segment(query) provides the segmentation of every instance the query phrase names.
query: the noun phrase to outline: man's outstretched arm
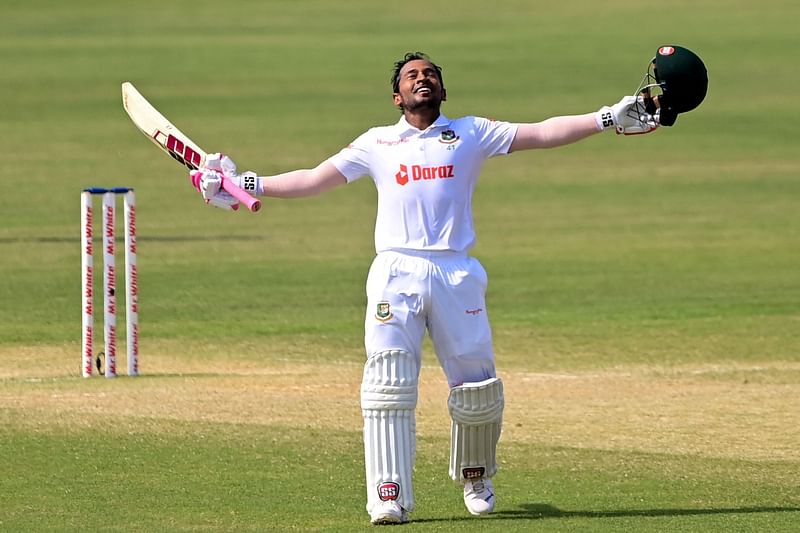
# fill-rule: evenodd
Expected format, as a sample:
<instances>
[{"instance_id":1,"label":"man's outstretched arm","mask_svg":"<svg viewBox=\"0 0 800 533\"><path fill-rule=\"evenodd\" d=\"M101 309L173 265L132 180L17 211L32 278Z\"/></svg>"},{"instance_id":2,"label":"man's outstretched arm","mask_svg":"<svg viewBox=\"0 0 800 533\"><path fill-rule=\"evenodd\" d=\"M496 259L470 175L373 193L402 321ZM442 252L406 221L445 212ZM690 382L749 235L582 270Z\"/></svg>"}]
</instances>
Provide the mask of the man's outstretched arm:
<instances>
[{"instance_id":1,"label":"man's outstretched arm","mask_svg":"<svg viewBox=\"0 0 800 533\"><path fill-rule=\"evenodd\" d=\"M278 198L292 198L314 196L340 185L344 185L347 181L345 177L330 161L326 160L313 169L304 169L292 171L272 176L258 178L260 188L259 195Z\"/></svg>"},{"instance_id":2,"label":"man's outstretched arm","mask_svg":"<svg viewBox=\"0 0 800 533\"><path fill-rule=\"evenodd\" d=\"M253 172L237 173L235 164L228 156L216 153L207 155L206 165L190 172L190 179L195 188L202 194L207 203L225 209L238 209L239 201L223 189L223 177L250 194L257 196L265 196L277 198L294 198L314 196L347 182L345 177L328 159L312 169L302 169L265 177L259 177Z\"/></svg>"},{"instance_id":3,"label":"man's outstretched arm","mask_svg":"<svg viewBox=\"0 0 800 533\"><path fill-rule=\"evenodd\" d=\"M583 115L563 116L553 117L538 123L519 124L516 134L508 152L532 149L551 148L573 143L602 131L598 126L593 113Z\"/></svg>"},{"instance_id":4,"label":"man's outstretched arm","mask_svg":"<svg viewBox=\"0 0 800 533\"><path fill-rule=\"evenodd\" d=\"M530 149L558 147L576 142L608 128L613 128L619 133L631 135L653 132L658 126L659 115L651 115L645 110L642 97L627 96L613 106L606 106L594 113L553 117L537 123L519 124L515 137L508 152Z\"/></svg>"}]
</instances>

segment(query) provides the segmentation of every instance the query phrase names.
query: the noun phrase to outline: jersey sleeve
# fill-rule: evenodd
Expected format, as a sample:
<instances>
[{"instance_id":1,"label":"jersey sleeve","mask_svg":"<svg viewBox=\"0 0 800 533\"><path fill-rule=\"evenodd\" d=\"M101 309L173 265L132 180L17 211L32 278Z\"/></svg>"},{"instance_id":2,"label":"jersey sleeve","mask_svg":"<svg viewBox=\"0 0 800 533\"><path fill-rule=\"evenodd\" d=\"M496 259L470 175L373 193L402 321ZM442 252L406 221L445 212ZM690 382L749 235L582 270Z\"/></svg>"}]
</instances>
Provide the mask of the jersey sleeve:
<instances>
[{"instance_id":1,"label":"jersey sleeve","mask_svg":"<svg viewBox=\"0 0 800 533\"><path fill-rule=\"evenodd\" d=\"M348 183L356 180L370 173L370 156L368 148L370 146L369 139L372 138L371 131L368 131L358 137L346 147L328 159L345 177Z\"/></svg>"},{"instance_id":2,"label":"jersey sleeve","mask_svg":"<svg viewBox=\"0 0 800 533\"><path fill-rule=\"evenodd\" d=\"M474 125L477 141L482 151L485 158L490 158L499 155L507 155L517 132L517 124L478 117L473 117Z\"/></svg>"}]
</instances>

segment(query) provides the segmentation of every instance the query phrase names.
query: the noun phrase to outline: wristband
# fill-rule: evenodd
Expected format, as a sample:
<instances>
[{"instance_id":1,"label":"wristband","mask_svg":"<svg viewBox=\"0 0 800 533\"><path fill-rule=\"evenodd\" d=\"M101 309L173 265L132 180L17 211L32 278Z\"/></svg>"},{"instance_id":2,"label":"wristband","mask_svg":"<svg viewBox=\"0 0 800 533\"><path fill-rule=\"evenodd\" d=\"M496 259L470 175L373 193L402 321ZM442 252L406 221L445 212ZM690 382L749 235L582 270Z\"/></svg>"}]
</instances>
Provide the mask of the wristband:
<instances>
[{"instance_id":1,"label":"wristband","mask_svg":"<svg viewBox=\"0 0 800 533\"><path fill-rule=\"evenodd\" d=\"M258 177L256 173L251 171L248 171L241 174L239 178L241 181L241 188L247 192L254 196L259 196L263 194L263 178Z\"/></svg>"},{"instance_id":2,"label":"wristband","mask_svg":"<svg viewBox=\"0 0 800 533\"><path fill-rule=\"evenodd\" d=\"M614 115L611 107L605 106L598 110L595 114L595 120L598 131L602 131L615 126Z\"/></svg>"}]
</instances>

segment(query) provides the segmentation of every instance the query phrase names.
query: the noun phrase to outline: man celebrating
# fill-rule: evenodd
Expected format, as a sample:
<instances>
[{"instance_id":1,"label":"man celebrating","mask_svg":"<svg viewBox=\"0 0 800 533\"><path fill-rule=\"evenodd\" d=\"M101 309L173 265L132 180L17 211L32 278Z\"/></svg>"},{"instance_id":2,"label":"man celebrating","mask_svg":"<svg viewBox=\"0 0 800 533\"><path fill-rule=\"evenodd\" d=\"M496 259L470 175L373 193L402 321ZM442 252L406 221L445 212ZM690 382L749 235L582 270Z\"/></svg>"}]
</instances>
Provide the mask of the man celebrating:
<instances>
[{"instance_id":1,"label":"man celebrating","mask_svg":"<svg viewBox=\"0 0 800 533\"><path fill-rule=\"evenodd\" d=\"M581 115L553 117L538 123L519 124L469 116L451 120L440 112L446 95L441 69L423 53L409 53L394 65L392 80L393 101L403 114L396 124L370 129L342 150L312 169L297 170L269 177L259 177L252 173L237 175L233 161L219 154L211 155L202 169L192 172L192 179L208 203L228 209L238 202L221 188L221 173L232 178L241 186L258 195L281 198L310 196L370 175L379 193L375 236L376 256L369 271L366 287L368 301L365 322L366 359L361 388L367 497L367 508L373 524L405 523L415 504L412 480L416 443L415 418L423 336L428 331L451 390L447 404L452 419L450 477L463 485L464 505L473 516L491 513L497 501L491 478L497 472L496 449L501 430L504 401L502 381L497 376L485 299L487 276L481 264L467 254L475 242L471 198L484 160L520 150L564 146L610 128L626 134L649 133L658 127L658 112L649 115L640 96L626 96L616 105Z\"/></svg>"}]
</instances>

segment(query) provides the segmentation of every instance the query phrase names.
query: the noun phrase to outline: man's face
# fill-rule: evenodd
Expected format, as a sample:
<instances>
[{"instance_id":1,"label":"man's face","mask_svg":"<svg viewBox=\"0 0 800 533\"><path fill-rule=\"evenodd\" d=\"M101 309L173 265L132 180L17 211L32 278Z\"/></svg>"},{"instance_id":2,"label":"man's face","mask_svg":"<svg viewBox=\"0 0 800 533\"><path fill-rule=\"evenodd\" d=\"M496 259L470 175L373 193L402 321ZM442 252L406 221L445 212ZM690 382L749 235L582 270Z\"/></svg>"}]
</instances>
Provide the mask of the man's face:
<instances>
[{"instance_id":1,"label":"man's face","mask_svg":"<svg viewBox=\"0 0 800 533\"><path fill-rule=\"evenodd\" d=\"M394 103L405 111L413 111L421 109L438 109L443 101L446 100L446 93L439 79L436 69L429 61L419 59L410 61L402 67L399 77L399 91L393 95Z\"/></svg>"}]
</instances>

